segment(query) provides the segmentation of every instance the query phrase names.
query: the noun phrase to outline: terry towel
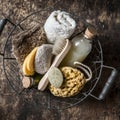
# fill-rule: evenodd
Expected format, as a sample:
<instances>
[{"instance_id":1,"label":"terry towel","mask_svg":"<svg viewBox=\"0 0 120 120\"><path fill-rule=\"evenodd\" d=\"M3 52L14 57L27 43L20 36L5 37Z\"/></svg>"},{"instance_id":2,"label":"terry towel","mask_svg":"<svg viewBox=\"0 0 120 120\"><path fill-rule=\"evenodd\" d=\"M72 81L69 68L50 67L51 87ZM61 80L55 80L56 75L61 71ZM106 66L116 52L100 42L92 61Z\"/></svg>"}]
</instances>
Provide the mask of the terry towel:
<instances>
[{"instance_id":1,"label":"terry towel","mask_svg":"<svg viewBox=\"0 0 120 120\"><path fill-rule=\"evenodd\" d=\"M75 29L76 25L76 23L74 19L69 15L69 13L63 11L57 10L58 11L53 11L50 15L46 21L44 25L44 29L49 43L53 43L57 40L63 40L70 37L73 33Z\"/></svg>"}]
</instances>

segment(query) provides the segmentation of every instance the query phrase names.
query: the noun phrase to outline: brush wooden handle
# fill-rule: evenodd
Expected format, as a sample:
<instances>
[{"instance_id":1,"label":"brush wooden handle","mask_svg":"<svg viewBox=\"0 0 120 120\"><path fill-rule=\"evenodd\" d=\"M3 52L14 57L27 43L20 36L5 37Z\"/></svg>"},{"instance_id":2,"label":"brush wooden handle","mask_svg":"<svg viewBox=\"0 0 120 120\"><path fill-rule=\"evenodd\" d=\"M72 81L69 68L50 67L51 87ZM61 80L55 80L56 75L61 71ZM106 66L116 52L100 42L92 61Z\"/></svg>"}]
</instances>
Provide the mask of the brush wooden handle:
<instances>
[{"instance_id":1,"label":"brush wooden handle","mask_svg":"<svg viewBox=\"0 0 120 120\"><path fill-rule=\"evenodd\" d=\"M45 75L43 76L38 85L38 90L44 91L48 84L49 83L48 78L48 74L49 70L53 67L58 67L60 63L61 63L63 59L66 55L70 49L71 48L71 44L68 39L66 39L66 43L64 44L66 44L64 48L62 50L55 58L51 66Z\"/></svg>"}]
</instances>

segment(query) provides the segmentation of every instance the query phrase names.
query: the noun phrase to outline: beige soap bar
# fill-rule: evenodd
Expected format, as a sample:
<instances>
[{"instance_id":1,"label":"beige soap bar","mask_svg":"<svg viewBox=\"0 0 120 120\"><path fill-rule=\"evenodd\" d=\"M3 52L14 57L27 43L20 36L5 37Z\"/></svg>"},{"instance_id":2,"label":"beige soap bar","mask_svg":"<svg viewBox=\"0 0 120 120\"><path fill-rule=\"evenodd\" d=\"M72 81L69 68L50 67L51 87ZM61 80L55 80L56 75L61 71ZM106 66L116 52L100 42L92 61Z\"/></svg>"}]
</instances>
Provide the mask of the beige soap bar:
<instances>
[{"instance_id":1,"label":"beige soap bar","mask_svg":"<svg viewBox=\"0 0 120 120\"><path fill-rule=\"evenodd\" d=\"M31 29L22 31L14 36L13 37L12 46L12 50L13 54L15 57L19 65L22 66L26 56L36 47L46 43L46 39L47 39L44 31L39 24L35 24L37 25L31 26Z\"/></svg>"},{"instance_id":2,"label":"beige soap bar","mask_svg":"<svg viewBox=\"0 0 120 120\"><path fill-rule=\"evenodd\" d=\"M61 87L61 86L63 82L63 76L61 71L56 67L52 67L49 71L48 75L48 79L51 85L52 85L57 88Z\"/></svg>"},{"instance_id":3,"label":"beige soap bar","mask_svg":"<svg viewBox=\"0 0 120 120\"><path fill-rule=\"evenodd\" d=\"M52 55L53 57L52 52L53 45L49 44L43 44L43 45L39 47L36 53L35 60L35 71L40 74L45 74L49 68L51 64L52 60Z\"/></svg>"}]
</instances>

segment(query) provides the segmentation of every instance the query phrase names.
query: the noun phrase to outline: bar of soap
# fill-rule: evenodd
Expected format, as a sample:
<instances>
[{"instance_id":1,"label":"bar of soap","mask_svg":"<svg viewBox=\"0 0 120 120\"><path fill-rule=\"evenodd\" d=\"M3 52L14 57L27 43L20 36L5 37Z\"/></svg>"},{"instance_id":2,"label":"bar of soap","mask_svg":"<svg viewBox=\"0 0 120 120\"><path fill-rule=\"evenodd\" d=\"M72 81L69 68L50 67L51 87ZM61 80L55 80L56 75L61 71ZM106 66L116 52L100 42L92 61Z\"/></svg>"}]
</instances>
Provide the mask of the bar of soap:
<instances>
[{"instance_id":1,"label":"bar of soap","mask_svg":"<svg viewBox=\"0 0 120 120\"><path fill-rule=\"evenodd\" d=\"M48 79L51 85L52 85L57 88L61 87L61 86L63 82L63 76L61 71L56 67L53 67L49 70L48 75Z\"/></svg>"},{"instance_id":2,"label":"bar of soap","mask_svg":"<svg viewBox=\"0 0 120 120\"><path fill-rule=\"evenodd\" d=\"M45 74L47 72L51 65L53 54L52 53L53 45L49 44L45 44L41 45L38 49L36 53L35 60L35 71L40 74Z\"/></svg>"}]
</instances>

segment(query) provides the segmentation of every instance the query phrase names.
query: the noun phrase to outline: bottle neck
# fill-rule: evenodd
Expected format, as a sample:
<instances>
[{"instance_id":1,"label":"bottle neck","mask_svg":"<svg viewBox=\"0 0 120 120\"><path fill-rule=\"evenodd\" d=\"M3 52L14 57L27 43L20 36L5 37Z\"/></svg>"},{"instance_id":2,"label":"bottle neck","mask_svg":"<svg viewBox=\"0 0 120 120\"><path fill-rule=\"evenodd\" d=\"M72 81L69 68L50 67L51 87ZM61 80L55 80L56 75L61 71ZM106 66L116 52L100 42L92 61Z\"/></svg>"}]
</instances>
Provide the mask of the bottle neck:
<instances>
[{"instance_id":1,"label":"bottle neck","mask_svg":"<svg viewBox=\"0 0 120 120\"><path fill-rule=\"evenodd\" d=\"M83 35L86 39L91 40L92 38L85 34Z\"/></svg>"}]
</instances>

